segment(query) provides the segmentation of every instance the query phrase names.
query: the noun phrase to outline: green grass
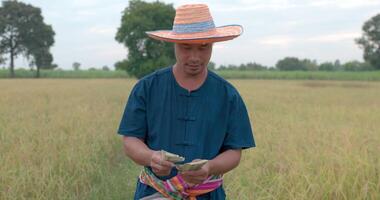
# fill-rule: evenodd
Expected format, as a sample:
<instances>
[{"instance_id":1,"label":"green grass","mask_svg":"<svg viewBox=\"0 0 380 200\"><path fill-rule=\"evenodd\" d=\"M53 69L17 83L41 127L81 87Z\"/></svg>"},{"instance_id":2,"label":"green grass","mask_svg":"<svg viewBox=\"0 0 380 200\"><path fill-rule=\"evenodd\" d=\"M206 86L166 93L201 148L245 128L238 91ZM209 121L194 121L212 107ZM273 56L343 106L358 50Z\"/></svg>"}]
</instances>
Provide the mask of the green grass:
<instances>
[{"instance_id":1,"label":"green grass","mask_svg":"<svg viewBox=\"0 0 380 200\"><path fill-rule=\"evenodd\" d=\"M43 78L129 78L128 74L124 71L116 71L88 70L81 70L77 71L67 70L41 70L40 73L40 77ZM15 74L16 78L35 78L36 74L36 71L32 71L23 69L17 69L16 71L15 69ZM9 70L0 70L0 78L9 78Z\"/></svg>"},{"instance_id":2,"label":"green grass","mask_svg":"<svg viewBox=\"0 0 380 200\"><path fill-rule=\"evenodd\" d=\"M380 81L380 71L369 71L357 72L339 71L335 72L319 71L251 71L226 70L217 71L218 74L228 79L277 79L300 80L355 80L376 81Z\"/></svg>"},{"instance_id":3,"label":"green grass","mask_svg":"<svg viewBox=\"0 0 380 200\"><path fill-rule=\"evenodd\" d=\"M380 81L380 70L378 71L351 72L345 71L332 72L322 71L254 71L250 70L246 71L232 70L222 70L220 71L216 71L216 73L227 79L269 79L276 80L274 79L297 80L350 80L373 81ZM93 71L71 71L45 70L41 70L41 78L129 78L128 74L124 71L103 71L99 70ZM36 73L37 72L23 69L18 69L15 73L17 78L34 78ZM4 70L0 69L0 78L9 78L9 70Z\"/></svg>"},{"instance_id":4,"label":"green grass","mask_svg":"<svg viewBox=\"0 0 380 200\"><path fill-rule=\"evenodd\" d=\"M258 199L380 199L380 122L380 82L333 81L232 80L232 84L238 88L246 104L254 129L257 147L244 152L241 162L238 168L225 175L225 187L229 199L249 200ZM0 199L132 199L136 179L140 168L124 156L121 138L116 133L120 118L130 91L136 80L132 79L74 79L69 80L53 79L2 79L0 86Z\"/></svg>"}]
</instances>

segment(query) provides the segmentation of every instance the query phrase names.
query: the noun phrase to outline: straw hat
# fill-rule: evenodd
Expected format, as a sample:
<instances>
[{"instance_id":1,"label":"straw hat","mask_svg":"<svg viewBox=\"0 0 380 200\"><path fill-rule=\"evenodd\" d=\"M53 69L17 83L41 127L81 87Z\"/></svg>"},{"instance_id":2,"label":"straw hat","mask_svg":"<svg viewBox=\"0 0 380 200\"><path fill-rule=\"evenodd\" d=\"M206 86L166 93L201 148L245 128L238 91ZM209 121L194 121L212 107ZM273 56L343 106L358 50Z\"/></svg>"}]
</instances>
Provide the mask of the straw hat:
<instances>
[{"instance_id":1,"label":"straw hat","mask_svg":"<svg viewBox=\"0 0 380 200\"><path fill-rule=\"evenodd\" d=\"M187 4L189 5L184 5L177 8L172 30L162 30L145 32L149 35L148 36L155 39L164 41L168 42L181 43L208 43L219 42L233 39L237 37L242 34L243 30L242 26L238 25L231 25L216 27L207 5L203 4Z\"/></svg>"}]
</instances>

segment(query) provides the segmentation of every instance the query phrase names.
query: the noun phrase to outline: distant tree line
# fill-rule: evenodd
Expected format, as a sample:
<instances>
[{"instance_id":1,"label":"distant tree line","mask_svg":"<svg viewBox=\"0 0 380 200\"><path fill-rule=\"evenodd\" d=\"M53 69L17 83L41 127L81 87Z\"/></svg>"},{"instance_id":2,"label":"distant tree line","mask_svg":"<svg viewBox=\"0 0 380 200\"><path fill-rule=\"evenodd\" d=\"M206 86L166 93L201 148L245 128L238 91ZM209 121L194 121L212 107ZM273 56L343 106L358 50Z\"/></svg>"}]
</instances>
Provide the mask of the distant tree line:
<instances>
[{"instance_id":1,"label":"distant tree line","mask_svg":"<svg viewBox=\"0 0 380 200\"><path fill-rule=\"evenodd\" d=\"M296 57L287 57L278 61L275 66L267 66L254 62L250 62L245 64L235 65L232 64L228 65L221 65L217 68L215 63L211 62L207 68L214 70L271 70L292 71L368 71L377 69L370 64L371 63L356 61L357 60L347 62L342 64L339 60L332 62L325 62L318 64L316 60L305 59L301 59Z\"/></svg>"},{"instance_id":2,"label":"distant tree line","mask_svg":"<svg viewBox=\"0 0 380 200\"><path fill-rule=\"evenodd\" d=\"M101 69L93 67L89 68L88 71L100 71L98 70L105 71L111 71L109 67L106 65L104 65ZM80 70L81 63L77 62L74 62L72 65L73 70L76 71L80 71L81 69Z\"/></svg>"}]
</instances>

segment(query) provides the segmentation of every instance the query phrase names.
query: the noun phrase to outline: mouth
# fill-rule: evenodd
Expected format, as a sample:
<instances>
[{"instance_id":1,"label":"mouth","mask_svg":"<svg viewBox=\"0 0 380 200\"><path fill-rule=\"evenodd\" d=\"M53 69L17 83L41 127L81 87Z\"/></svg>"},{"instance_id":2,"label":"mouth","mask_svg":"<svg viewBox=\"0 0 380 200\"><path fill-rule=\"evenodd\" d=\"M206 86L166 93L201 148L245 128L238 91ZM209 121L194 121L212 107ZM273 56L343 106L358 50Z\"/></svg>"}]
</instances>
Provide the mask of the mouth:
<instances>
[{"instance_id":1,"label":"mouth","mask_svg":"<svg viewBox=\"0 0 380 200\"><path fill-rule=\"evenodd\" d=\"M200 65L190 65L188 64L187 66L192 69L196 69L200 68Z\"/></svg>"}]
</instances>

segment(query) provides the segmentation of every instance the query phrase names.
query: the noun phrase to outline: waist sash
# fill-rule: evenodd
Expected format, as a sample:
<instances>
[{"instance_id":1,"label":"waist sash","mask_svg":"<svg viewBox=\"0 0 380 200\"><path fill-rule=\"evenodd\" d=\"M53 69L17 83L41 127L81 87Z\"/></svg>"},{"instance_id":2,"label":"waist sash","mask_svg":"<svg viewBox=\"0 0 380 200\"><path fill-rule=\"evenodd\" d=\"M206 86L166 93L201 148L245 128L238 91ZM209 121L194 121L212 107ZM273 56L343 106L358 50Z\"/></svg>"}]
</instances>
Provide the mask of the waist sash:
<instances>
[{"instance_id":1,"label":"waist sash","mask_svg":"<svg viewBox=\"0 0 380 200\"><path fill-rule=\"evenodd\" d=\"M165 197L170 199L179 200L185 199L192 200L196 200L196 196L202 195L212 191L216 189L223 184L223 180L221 175L215 176L217 175L212 175L207 178L203 183L196 185L190 186L185 182L180 174L177 175L165 181L163 181L156 177L154 173L150 171L147 167L144 167L139 177L140 182L152 187L160 193Z\"/></svg>"}]
</instances>

